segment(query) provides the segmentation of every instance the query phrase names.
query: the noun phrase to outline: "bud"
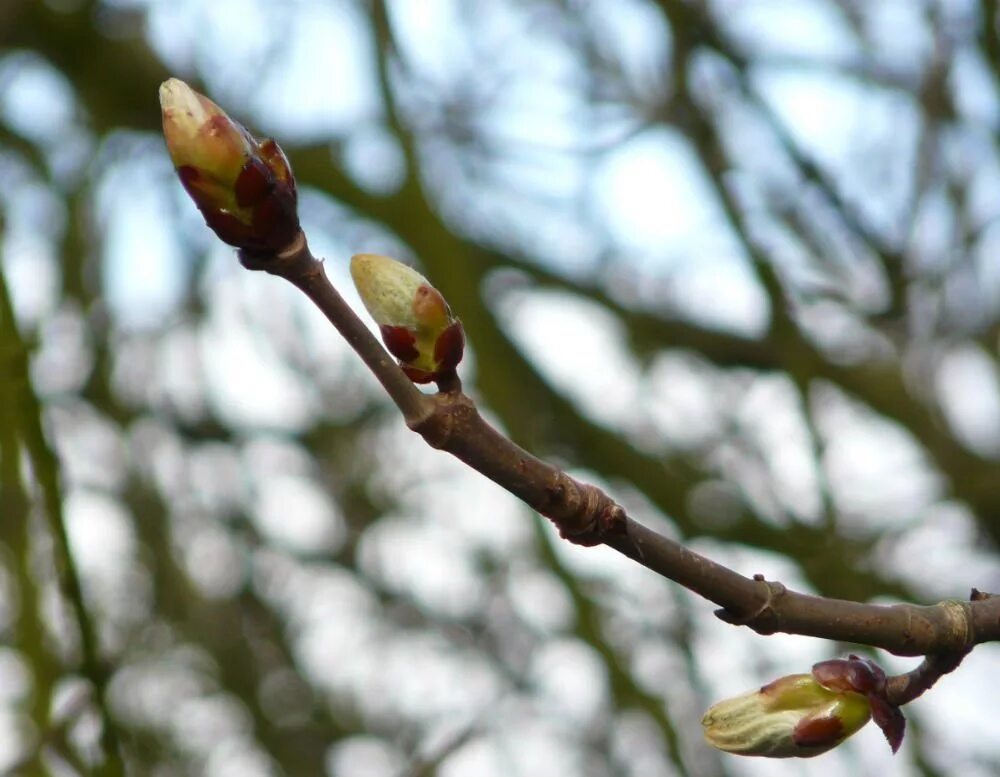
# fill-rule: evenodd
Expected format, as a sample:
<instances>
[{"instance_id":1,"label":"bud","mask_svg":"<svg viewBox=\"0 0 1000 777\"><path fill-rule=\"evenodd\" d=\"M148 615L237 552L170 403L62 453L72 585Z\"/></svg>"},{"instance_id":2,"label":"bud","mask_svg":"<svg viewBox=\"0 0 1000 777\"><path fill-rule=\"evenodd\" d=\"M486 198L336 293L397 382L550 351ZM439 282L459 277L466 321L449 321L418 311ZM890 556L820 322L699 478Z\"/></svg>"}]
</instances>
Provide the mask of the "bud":
<instances>
[{"instance_id":1,"label":"bud","mask_svg":"<svg viewBox=\"0 0 1000 777\"><path fill-rule=\"evenodd\" d=\"M843 687L829 687L812 674L797 674L781 678L759 689L719 703L711 707L702 719L706 741L712 746L729 753L779 758L792 757L812 757L830 750L865 725L871 717L871 708L866 694Z\"/></svg>"},{"instance_id":2,"label":"bud","mask_svg":"<svg viewBox=\"0 0 1000 777\"><path fill-rule=\"evenodd\" d=\"M887 694L887 678L882 668L870 660L851 655L846 659L834 659L815 664L812 669L812 676L825 687L834 690L847 690L865 695L870 706L872 720L882 731L893 753L897 752L902 742L905 732L905 718L898 706L890 701Z\"/></svg>"},{"instance_id":3,"label":"bud","mask_svg":"<svg viewBox=\"0 0 1000 777\"><path fill-rule=\"evenodd\" d=\"M359 254L351 258L351 275L364 305L379 326L385 346L398 360L404 372L416 383L429 383L453 374L463 355L464 335L460 321L453 316L445 299L421 274L394 259L374 254Z\"/></svg>"},{"instance_id":4,"label":"bud","mask_svg":"<svg viewBox=\"0 0 1000 777\"><path fill-rule=\"evenodd\" d=\"M225 243L251 251L270 253L286 248L299 232L295 183L286 157L274 140L257 141L244 127L230 118L219 106L178 79L172 78L162 84L159 91L164 135L168 150L181 182L202 213L208 225Z\"/></svg>"}]
</instances>

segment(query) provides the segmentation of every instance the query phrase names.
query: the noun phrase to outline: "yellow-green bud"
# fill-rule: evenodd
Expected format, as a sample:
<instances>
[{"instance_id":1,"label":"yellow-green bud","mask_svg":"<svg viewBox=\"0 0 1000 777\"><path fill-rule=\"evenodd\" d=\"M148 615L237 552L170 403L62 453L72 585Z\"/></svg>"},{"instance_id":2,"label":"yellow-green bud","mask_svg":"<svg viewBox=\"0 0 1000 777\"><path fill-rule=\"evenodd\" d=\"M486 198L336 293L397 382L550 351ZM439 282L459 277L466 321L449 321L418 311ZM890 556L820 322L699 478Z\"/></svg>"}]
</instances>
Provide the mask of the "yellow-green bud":
<instances>
[{"instance_id":1,"label":"yellow-green bud","mask_svg":"<svg viewBox=\"0 0 1000 777\"><path fill-rule=\"evenodd\" d=\"M825 687L811 674L798 674L783 677L757 690L717 703L707 711L702 721L706 741L718 749L735 754L780 758L791 757L812 757L825 752L839 744L866 724L871 716L870 704L865 695L849 690L838 690Z\"/></svg>"},{"instance_id":2,"label":"yellow-green bud","mask_svg":"<svg viewBox=\"0 0 1000 777\"><path fill-rule=\"evenodd\" d=\"M191 166L210 174L214 183L229 190L220 192L220 196L233 199L232 189L254 144L244 127L235 122L213 101L192 89L183 80L172 78L161 84L159 91L164 136L174 167Z\"/></svg>"},{"instance_id":3,"label":"yellow-green bud","mask_svg":"<svg viewBox=\"0 0 1000 777\"><path fill-rule=\"evenodd\" d=\"M439 380L453 374L463 355L464 335L460 321L453 316L445 299L421 274L404 264L388 257L374 254L360 254L352 257L350 269L353 280L364 305L379 326L385 346L398 360L403 370L414 382L423 383Z\"/></svg>"},{"instance_id":4,"label":"yellow-green bud","mask_svg":"<svg viewBox=\"0 0 1000 777\"><path fill-rule=\"evenodd\" d=\"M207 223L223 241L240 248L261 252L275 252L287 247L299 232L295 183L287 159L274 140L257 141L243 126L233 120L214 102L193 90L181 80L172 78L162 84L159 91L164 135L170 156L183 185L202 213Z\"/></svg>"}]
</instances>

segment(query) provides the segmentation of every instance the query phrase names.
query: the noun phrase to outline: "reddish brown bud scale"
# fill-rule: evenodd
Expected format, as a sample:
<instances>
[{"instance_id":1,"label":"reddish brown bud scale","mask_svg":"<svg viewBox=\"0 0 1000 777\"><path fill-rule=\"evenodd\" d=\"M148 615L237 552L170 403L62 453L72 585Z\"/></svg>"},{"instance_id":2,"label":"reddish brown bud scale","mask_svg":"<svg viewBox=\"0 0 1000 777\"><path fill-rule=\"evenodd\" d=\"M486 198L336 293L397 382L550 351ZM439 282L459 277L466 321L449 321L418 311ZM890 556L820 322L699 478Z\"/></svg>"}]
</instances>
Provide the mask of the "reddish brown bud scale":
<instances>
[{"instance_id":1,"label":"reddish brown bud scale","mask_svg":"<svg viewBox=\"0 0 1000 777\"><path fill-rule=\"evenodd\" d=\"M434 348L434 357L439 363L439 371L444 372L452 370L459 364L464 353L465 340L464 331L460 321L456 321L446 328L436 340Z\"/></svg>"},{"instance_id":2,"label":"reddish brown bud scale","mask_svg":"<svg viewBox=\"0 0 1000 777\"><path fill-rule=\"evenodd\" d=\"M825 747L838 742L843 738L843 724L835 717L819 717L815 718L809 718L799 723L794 729L792 737L796 745L808 748Z\"/></svg>"},{"instance_id":3,"label":"reddish brown bud scale","mask_svg":"<svg viewBox=\"0 0 1000 777\"><path fill-rule=\"evenodd\" d=\"M899 708L891 704L885 699L880 696L873 694L868 697L872 712L872 718L882 731L893 753L896 753L901 745L905 733L906 721L904 716Z\"/></svg>"},{"instance_id":4,"label":"reddish brown bud scale","mask_svg":"<svg viewBox=\"0 0 1000 777\"><path fill-rule=\"evenodd\" d=\"M237 205L241 207L248 207L259 204L267 197L268 193L274 189L274 176L262 160L251 158L247 162L235 183L234 190Z\"/></svg>"},{"instance_id":5,"label":"reddish brown bud scale","mask_svg":"<svg viewBox=\"0 0 1000 777\"><path fill-rule=\"evenodd\" d=\"M834 659L817 663L813 666L812 673L815 678L826 687L833 689L848 690L863 694L877 692L883 689L885 684L885 675L883 670L871 661L852 655L847 659Z\"/></svg>"},{"instance_id":6,"label":"reddish brown bud scale","mask_svg":"<svg viewBox=\"0 0 1000 777\"><path fill-rule=\"evenodd\" d=\"M242 247L255 242L252 228L228 213L222 212L202 211L203 215L207 224L223 242L233 246Z\"/></svg>"},{"instance_id":7,"label":"reddish brown bud scale","mask_svg":"<svg viewBox=\"0 0 1000 777\"><path fill-rule=\"evenodd\" d=\"M258 237L256 250L272 251L277 252L289 245L299 231L298 221L296 216L294 203L281 196L270 196L253 209L253 233ZM244 246L251 249L255 246Z\"/></svg>"},{"instance_id":8,"label":"reddish brown bud scale","mask_svg":"<svg viewBox=\"0 0 1000 777\"><path fill-rule=\"evenodd\" d=\"M200 177L200 173L195 167L188 165L183 165L176 168L175 170L183 186L187 189L191 186L195 186Z\"/></svg>"},{"instance_id":9,"label":"reddish brown bud scale","mask_svg":"<svg viewBox=\"0 0 1000 777\"><path fill-rule=\"evenodd\" d=\"M905 717L897 706L890 704L886 696L886 676L884 670L872 661L852 654L846 659L834 659L818 663L813 667L812 674L825 687L838 690L851 691L865 696L870 706L873 721L880 727L894 754L900 746L905 732Z\"/></svg>"},{"instance_id":10,"label":"reddish brown bud scale","mask_svg":"<svg viewBox=\"0 0 1000 777\"><path fill-rule=\"evenodd\" d=\"M287 182L292 194L296 194L296 184L287 157L274 139L268 138L261 142L259 148L260 154L279 181Z\"/></svg>"},{"instance_id":11,"label":"reddish brown bud scale","mask_svg":"<svg viewBox=\"0 0 1000 777\"><path fill-rule=\"evenodd\" d=\"M851 668L849 662L843 659L834 659L814 664L812 675L825 687L835 690L865 692L856 686L856 678L852 677Z\"/></svg>"},{"instance_id":12,"label":"reddish brown bud scale","mask_svg":"<svg viewBox=\"0 0 1000 777\"><path fill-rule=\"evenodd\" d=\"M419 350L415 347L416 338L406 327L384 325L379 328L383 341L391 354L404 362L416 360L420 355Z\"/></svg>"},{"instance_id":13,"label":"reddish brown bud scale","mask_svg":"<svg viewBox=\"0 0 1000 777\"><path fill-rule=\"evenodd\" d=\"M425 384L430 383L438 379L441 375L440 371L431 372L401 364L401 369L408 378L415 383L420 384Z\"/></svg>"}]
</instances>

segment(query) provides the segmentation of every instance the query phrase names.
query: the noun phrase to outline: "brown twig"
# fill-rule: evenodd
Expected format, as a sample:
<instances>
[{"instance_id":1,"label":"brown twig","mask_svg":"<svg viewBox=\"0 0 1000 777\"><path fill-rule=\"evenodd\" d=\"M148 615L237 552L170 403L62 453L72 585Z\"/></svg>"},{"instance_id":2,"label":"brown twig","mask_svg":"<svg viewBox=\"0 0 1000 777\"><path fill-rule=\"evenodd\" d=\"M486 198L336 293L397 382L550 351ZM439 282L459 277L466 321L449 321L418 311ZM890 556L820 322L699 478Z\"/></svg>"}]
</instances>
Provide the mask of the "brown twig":
<instances>
[{"instance_id":1,"label":"brown twig","mask_svg":"<svg viewBox=\"0 0 1000 777\"><path fill-rule=\"evenodd\" d=\"M309 250L304 234L300 232L286 250L274 255L239 251L240 260L244 267L251 270L262 270L282 277L294 284L312 300L361 358L380 382L402 413L408 425L424 421L433 411L433 401L417 389L398 367L395 361L384 349L328 280L322 266L322 262L314 257Z\"/></svg>"},{"instance_id":2,"label":"brown twig","mask_svg":"<svg viewBox=\"0 0 1000 777\"><path fill-rule=\"evenodd\" d=\"M554 523L563 537L580 545L604 544L720 606L716 616L729 623L747 626L761 634L783 632L869 645L897 654L930 656L916 671L891 679L893 699L911 700L924 691L975 644L1000 639L1000 598L980 595L969 602L946 601L929 607L907 604L877 605L813 596L792 591L757 574L752 579L713 561L629 518L624 509L597 487L579 481L519 447L484 420L472 400L461 391L460 382L431 397L419 391L328 281L320 261L310 253L303 235L280 254L262 256L241 252L241 261L247 269L262 270L287 279L310 297L369 367L401 411L407 424L433 447L447 451L513 494Z\"/></svg>"},{"instance_id":3,"label":"brown twig","mask_svg":"<svg viewBox=\"0 0 1000 777\"><path fill-rule=\"evenodd\" d=\"M886 687L886 697L891 704L901 706L915 699L931 688L941 677L955 670L968 654L975 643L972 639L973 635L966 633L965 645L958 646L953 650L927 655L920 665L910 672L889 678ZM997 601L999 597L973 588L970 595L970 602ZM964 620L958 609L953 609L956 630L962 628ZM946 602L953 608L963 608L962 602Z\"/></svg>"}]
</instances>

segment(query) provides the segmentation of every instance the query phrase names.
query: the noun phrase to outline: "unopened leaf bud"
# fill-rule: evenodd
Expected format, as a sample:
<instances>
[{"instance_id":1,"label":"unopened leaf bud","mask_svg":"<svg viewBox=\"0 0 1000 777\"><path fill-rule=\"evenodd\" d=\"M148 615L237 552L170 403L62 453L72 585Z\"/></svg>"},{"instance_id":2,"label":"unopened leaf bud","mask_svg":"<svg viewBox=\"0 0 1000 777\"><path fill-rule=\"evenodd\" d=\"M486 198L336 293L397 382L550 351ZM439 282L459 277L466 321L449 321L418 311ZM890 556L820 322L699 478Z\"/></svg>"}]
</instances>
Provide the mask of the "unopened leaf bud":
<instances>
[{"instance_id":1,"label":"unopened leaf bud","mask_svg":"<svg viewBox=\"0 0 1000 777\"><path fill-rule=\"evenodd\" d=\"M351 258L351 275L363 303L379 327L385 346L398 360L405 373L416 383L429 383L453 374L462 357L464 349L464 334L461 323L452 313L443 296L421 274L404 264L388 257L374 254L359 254Z\"/></svg>"},{"instance_id":2,"label":"unopened leaf bud","mask_svg":"<svg viewBox=\"0 0 1000 777\"><path fill-rule=\"evenodd\" d=\"M884 670L871 660L852 655L845 659L834 659L818 663L813 666L812 675L827 688L851 690L866 696L870 706L872 719L882 731L893 753L897 752L902 742L905 731L905 718L899 707L890 702L887 695L887 680Z\"/></svg>"},{"instance_id":3,"label":"unopened leaf bud","mask_svg":"<svg viewBox=\"0 0 1000 777\"><path fill-rule=\"evenodd\" d=\"M275 252L287 247L299 232L295 181L286 157L273 139L257 140L240 124L232 119L215 103L192 89L183 81L173 77L162 84L159 91L164 135L168 150L181 182L202 213L208 225L225 242L236 247L257 252Z\"/></svg>"},{"instance_id":4,"label":"unopened leaf bud","mask_svg":"<svg viewBox=\"0 0 1000 777\"><path fill-rule=\"evenodd\" d=\"M715 704L707 711L702 721L706 741L718 749L735 754L778 758L795 757L813 757L832 749L866 724L872 715L868 699L864 694L840 687L830 688L823 684L812 674L797 674L783 677L756 690Z\"/></svg>"}]
</instances>

